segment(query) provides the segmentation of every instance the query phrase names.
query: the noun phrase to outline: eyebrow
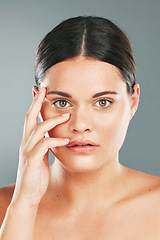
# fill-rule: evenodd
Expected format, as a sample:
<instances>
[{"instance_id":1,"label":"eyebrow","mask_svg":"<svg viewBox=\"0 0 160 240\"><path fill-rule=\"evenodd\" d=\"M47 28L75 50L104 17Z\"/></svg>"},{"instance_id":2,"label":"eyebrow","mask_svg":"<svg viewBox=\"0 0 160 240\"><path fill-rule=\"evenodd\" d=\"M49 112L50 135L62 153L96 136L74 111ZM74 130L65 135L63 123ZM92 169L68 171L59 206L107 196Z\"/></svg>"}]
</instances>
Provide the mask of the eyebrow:
<instances>
[{"instance_id":1,"label":"eyebrow","mask_svg":"<svg viewBox=\"0 0 160 240\"><path fill-rule=\"evenodd\" d=\"M66 97L71 98L73 97L69 94L64 92L58 91L50 91L46 94L48 95L49 94L55 94ZM92 96L94 98L104 95L111 94L119 94L117 92L113 91L105 91L97 93Z\"/></svg>"},{"instance_id":2,"label":"eyebrow","mask_svg":"<svg viewBox=\"0 0 160 240\"><path fill-rule=\"evenodd\" d=\"M93 99L94 98L104 95L111 94L119 94L117 92L113 91L102 91L104 92L100 92L93 95Z\"/></svg>"},{"instance_id":3,"label":"eyebrow","mask_svg":"<svg viewBox=\"0 0 160 240\"><path fill-rule=\"evenodd\" d=\"M64 92L58 91L50 91L46 94L55 94L59 95L70 98L73 97L69 94Z\"/></svg>"}]
</instances>

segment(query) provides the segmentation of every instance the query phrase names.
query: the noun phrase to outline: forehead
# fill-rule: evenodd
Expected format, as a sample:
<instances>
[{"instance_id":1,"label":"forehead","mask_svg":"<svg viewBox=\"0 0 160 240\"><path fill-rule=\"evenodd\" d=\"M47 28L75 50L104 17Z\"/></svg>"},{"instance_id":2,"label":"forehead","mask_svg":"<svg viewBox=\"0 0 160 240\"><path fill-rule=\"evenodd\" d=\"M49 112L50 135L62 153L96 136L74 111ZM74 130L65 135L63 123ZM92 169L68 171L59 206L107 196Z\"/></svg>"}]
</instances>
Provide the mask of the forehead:
<instances>
[{"instance_id":1,"label":"forehead","mask_svg":"<svg viewBox=\"0 0 160 240\"><path fill-rule=\"evenodd\" d=\"M49 90L58 90L70 92L72 91L74 92L82 90L83 91L87 90L88 91L96 92L106 90L122 91L124 87L126 91L126 82L122 79L121 74L118 68L111 64L103 62L98 60L92 59L87 59L83 57L78 57L80 58L71 59L58 63L48 69L45 73L43 85Z\"/></svg>"}]
</instances>

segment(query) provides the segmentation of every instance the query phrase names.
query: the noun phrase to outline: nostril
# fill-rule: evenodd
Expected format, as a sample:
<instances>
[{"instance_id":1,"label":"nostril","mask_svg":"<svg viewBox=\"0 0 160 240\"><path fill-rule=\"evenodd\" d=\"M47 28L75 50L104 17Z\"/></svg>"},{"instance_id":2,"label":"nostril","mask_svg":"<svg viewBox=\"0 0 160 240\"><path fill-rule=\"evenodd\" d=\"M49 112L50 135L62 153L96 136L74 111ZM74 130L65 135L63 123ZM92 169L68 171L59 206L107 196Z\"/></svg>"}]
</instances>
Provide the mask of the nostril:
<instances>
[{"instance_id":1,"label":"nostril","mask_svg":"<svg viewBox=\"0 0 160 240\"><path fill-rule=\"evenodd\" d=\"M90 132L92 129L92 122L89 117L87 118L83 118L83 120L81 115L81 119L77 117L72 115L72 119L71 117L69 124L69 127L72 132L79 133Z\"/></svg>"},{"instance_id":2,"label":"nostril","mask_svg":"<svg viewBox=\"0 0 160 240\"><path fill-rule=\"evenodd\" d=\"M89 131L89 128L85 130L85 131Z\"/></svg>"},{"instance_id":3,"label":"nostril","mask_svg":"<svg viewBox=\"0 0 160 240\"><path fill-rule=\"evenodd\" d=\"M80 130L77 129L73 129L74 132L80 132ZM90 129L88 128L84 130L86 132L86 131L90 131ZM82 131L83 131L83 130Z\"/></svg>"}]
</instances>

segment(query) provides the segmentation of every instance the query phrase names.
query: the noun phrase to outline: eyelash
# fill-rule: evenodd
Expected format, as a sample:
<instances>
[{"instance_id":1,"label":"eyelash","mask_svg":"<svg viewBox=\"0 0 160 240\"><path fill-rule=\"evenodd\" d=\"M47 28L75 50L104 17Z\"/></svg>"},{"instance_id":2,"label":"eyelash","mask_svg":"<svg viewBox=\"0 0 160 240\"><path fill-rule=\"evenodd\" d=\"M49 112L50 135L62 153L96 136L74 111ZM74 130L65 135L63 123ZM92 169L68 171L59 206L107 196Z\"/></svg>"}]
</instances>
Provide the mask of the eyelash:
<instances>
[{"instance_id":1,"label":"eyelash","mask_svg":"<svg viewBox=\"0 0 160 240\"><path fill-rule=\"evenodd\" d=\"M56 106L57 103L64 102L67 104L70 104L71 106L72 108L72 103L71 105L67 100L63 99L58 99L53 101L52 101L51 105L55 108L56 108L63 111L64 110L68 109L68 107L64 106L66 107ZM103 98L104 99L100 99L94 103L94 105L99 102L100 104L100 101L105 101L107 103L108 102L107 106L96 106L100 109L104 109L108 108L112 103L113 105L113 100L111 100Z\"/></svg>"},{"instance_id":2,"label":"eyelash","mask_svg":"<svg viewBox=\"0 0 160 240\"><path fill-rule=\"evenodd\" d=\"M67 102L65 103L69 104L67 100L63 99L59 99L54 101L50 104L55 108L58 108L62 110L66 108L67 107L63 107L55 106L55 104L59 102L59 103L62 102ZM70 103L70 105L71 105L71 104Z\"/></svg>"},{"instance_id":3,"label":"eyelash","mask_svg":"<svg viewBox=\"0 0 160 240\"><path fill-rule=\"evenodd\" d=\"M108 102L107 106L102 106L104 107L100 106L99 108L104 109L108 108L113 102L112 100L107 99L103 98L105 99L101 99L97 101L96 102L96 103L101 101L105 101L107 103Z\"/></svg>"}]
</instances>

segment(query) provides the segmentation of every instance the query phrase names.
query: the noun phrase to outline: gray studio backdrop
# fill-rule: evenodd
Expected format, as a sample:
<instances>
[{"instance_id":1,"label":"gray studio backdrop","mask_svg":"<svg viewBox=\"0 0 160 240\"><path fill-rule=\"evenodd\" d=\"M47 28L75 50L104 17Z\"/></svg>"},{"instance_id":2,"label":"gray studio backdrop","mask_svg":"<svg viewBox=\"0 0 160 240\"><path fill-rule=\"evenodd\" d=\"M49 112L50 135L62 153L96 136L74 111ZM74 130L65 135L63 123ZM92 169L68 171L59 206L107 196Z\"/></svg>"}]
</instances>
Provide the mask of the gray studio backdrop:
<instances>
[{"instance_id":1,"label":"gray studio backdrop","mask_svg":"<svg viewBox=\"0 0 160 240\"><path fill-rule=\"evenodd\" d=\"M12 1L2 0L0 2L0 90L1 88L0 98L0 186L7 185L15 181L18 162L19 147L22 136L24 119L27 111L32 101L32 87L34 84L34 63L37 47L42 38L56 25L61 21L67 18L82 15L94 15L108 18L120 26L128 36L134 49L137 66L137 81L141 87L141 95L139 109L135 116L131 122L124 145L120 153L120 162L124 165L131 168L154 175L160 176L160 159L159 155L160 143L159 139L160 133L160 76L159 72L160 66L160 44L160 29L159 25L160 21L160 0L100 0L96 1L92 0L49 0L35 0L31 1L17 0Z\"/></svg>"}]
</instances>

